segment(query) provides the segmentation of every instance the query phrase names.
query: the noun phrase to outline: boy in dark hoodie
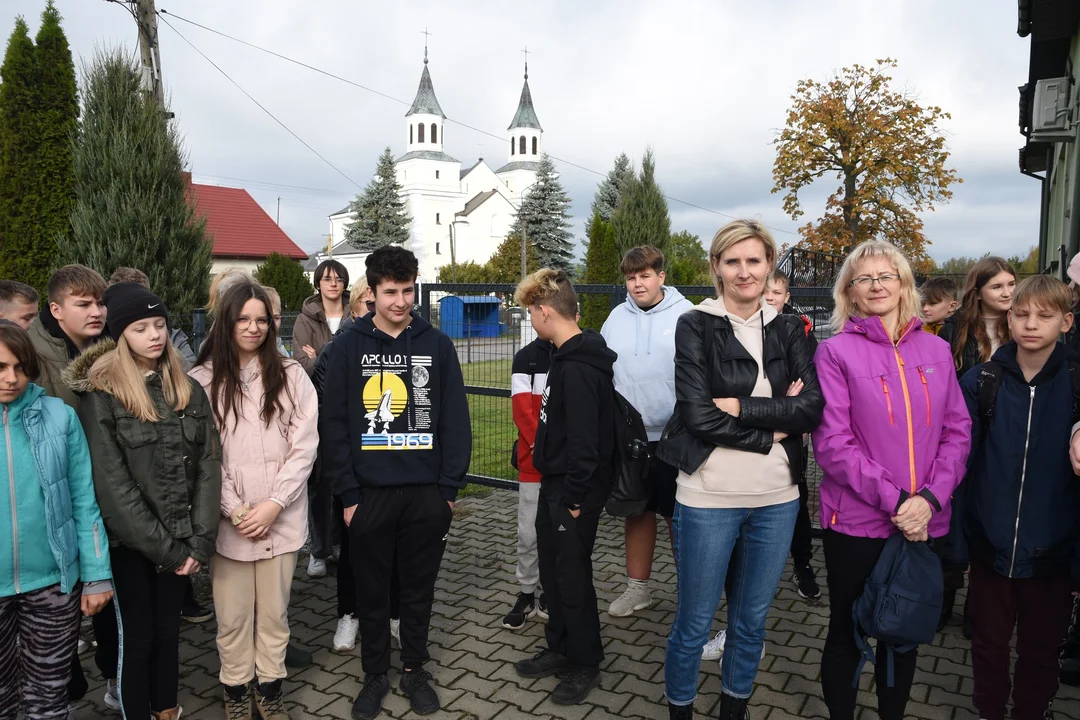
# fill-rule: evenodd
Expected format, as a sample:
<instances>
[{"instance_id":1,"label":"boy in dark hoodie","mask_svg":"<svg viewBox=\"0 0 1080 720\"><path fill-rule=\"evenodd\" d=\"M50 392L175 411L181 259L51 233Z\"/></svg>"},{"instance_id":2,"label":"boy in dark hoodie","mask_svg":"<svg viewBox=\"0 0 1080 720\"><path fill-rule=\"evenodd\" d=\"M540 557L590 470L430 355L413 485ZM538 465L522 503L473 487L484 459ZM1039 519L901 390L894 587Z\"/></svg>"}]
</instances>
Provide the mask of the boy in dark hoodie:
<instances>
[{"instance_id":1,"label":"boy in dark hoodie","mask_svg":"<svg viewBox=\"0 0 1080 720\"><path fill-rule=\"evenodd\" d=\"M1080 589L1080 482L1080 434L1072 379L1080 366L1059 338L1073 323L1070 292L1062 282L1046 274L1025 279L1016 289L1008 319L1012 340L1001 347L989 362L975 367L960 381L972 419L972 442L962 523L970 557L969 607L972 620L973 700L981 719L1004 719L1012 685L1013 719L1032 720L1045 717L1058 688L1058 648L1066 632L1071 612L1071 592ZM1015 628L1017 637L1015 674L1010 678L1010 642Z\"/></svg>"},{"instance_id":2,"label":"boy in dark hoodie","mask_svg":"<svg viewBox=\"0 0 1080 720\"><path fill-rule=\"evenodd\" d=\"M400 688L417 714L428 715L441 708L424 663L429 659L427 644L434 589L457 494L464 485L471 452L470 420L461 368L452 340L413 312L418 264L412 252L390 245L374 251L366 260L368 281L375 297L375 311L340 332L328 357L320 425L325 481L331 483L344 511L358 590L357 606L365 681L352 709L353 717L370 719L378 716L390 687L387 675L390 664L390 585L395 552L398 560L401 593L400 636L403 671Z\"/></svg>"},{"instance_id":3,"label":"boy in dark hoodie","mask_svg":"<svg viewBox=\"0 0 1080 720\"><path fill-rule=\"evenodd\" d=\"M601 513L611 485L614 469L614 400L613 367L616 357L599 333L577 327L577 295L565 272L545 268L528 277L517 289L516 302L529 310L531 323L538 336L555 346L542 399L533 455L534 466L542 475L536 523L540 578L548 602L547 647L537 655L514 664L521 677L536 678L559 674L560 681L552 694L553 703L567 705L582 703L599 681L603 653L597 597L593 583L591 557Z\"/></svg>"}]
</instances>

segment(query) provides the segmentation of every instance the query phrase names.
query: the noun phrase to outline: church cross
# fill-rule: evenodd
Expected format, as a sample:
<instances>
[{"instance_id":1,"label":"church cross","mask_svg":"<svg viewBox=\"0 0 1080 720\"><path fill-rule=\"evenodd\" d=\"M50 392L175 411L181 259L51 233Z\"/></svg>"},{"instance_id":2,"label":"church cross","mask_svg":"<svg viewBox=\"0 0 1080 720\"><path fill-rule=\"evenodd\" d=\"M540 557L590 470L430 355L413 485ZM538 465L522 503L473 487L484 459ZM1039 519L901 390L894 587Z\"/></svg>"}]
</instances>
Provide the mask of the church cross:
<instances>
[{"instance_id":1,"label":"church cross","mask_svg":"<svg viewBox=\"0 0 1080 720\"><path fill-rule=\"evenodd\" d=\"M528 56L529 52L526 45L524 49L522 51L525 55L525 69L526 77L527 79L528 65Z\"/></svg>"},{"instance_id":2,"label":"church cross","mask_svg":"<svg viewBox=\"0 0 1080 720\"><path fill-rule=\"evenodd\" d=\"M425 36L425 52L424 61L426 65L428 58L428 37L432 34L428 32L427 26L422 32Z\"/></svg>"}]
</instances>

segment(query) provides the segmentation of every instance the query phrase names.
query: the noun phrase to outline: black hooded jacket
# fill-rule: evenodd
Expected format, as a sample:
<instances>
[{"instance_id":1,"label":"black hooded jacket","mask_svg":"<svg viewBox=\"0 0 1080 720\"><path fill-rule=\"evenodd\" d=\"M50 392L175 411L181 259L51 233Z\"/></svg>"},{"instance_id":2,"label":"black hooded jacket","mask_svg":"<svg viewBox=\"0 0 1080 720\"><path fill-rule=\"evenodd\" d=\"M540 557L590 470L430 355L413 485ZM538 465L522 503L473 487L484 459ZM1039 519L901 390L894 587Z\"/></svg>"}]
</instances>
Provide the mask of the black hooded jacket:
<instances>
[{"instance_id":1,"label":"black hooded jacket","mask_svg":"<svg viewBox=\"0 0 1080 720\"><path fill-rule=\"evenodd\" d=\"M451 502L464 485L471 452L470 418L461 368L452 340L415 313L409 326L396 338L377 329L370 314L338 333L328 354L320 422L320 448L322 452L324 480L328 480L345 508L359 504L363 488L438 485L442 496Z\"/></svg>"},{"instance_id":2,"label":"black hooded jacket","mask_svg":"<svg viewBox=\"0 0 1080 720\"><path fill-rule=\"evenodd\" d=\"M613 366L618 354L608 348L603 337L595 331L585 330L580 334L566 341L553 354L542 401L533 457L534 466L542 474L544 483L554 480L562 482L561 495L568 504L580 505L597 485L609 487L613 477L614 429L614 399Z\"/></svg>"}]
</instances>

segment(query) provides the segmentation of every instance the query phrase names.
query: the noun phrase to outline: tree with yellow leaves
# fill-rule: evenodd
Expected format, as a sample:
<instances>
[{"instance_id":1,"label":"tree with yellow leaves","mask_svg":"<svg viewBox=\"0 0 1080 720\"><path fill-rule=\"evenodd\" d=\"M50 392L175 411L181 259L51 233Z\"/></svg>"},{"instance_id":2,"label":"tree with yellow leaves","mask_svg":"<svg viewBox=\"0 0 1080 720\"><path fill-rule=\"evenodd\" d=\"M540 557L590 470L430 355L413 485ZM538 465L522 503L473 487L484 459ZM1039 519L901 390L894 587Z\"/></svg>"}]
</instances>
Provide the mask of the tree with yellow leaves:
<instances>
[{"instance_id":1,"label":"tree with yellow leaves","mask_svg":"<svg viewBox=\"0 0 1080 720\"><path fill-rule=\"evenodd\" d=\"M783 208L794 220L804 214L798 193L820 179L836 177L841 186L828 197L822 217L800 228L803 247L844 254L866 239L886 239L899 247L917 270L927 271L933 267L918 211L930 210L952 198L951 184L963 182L946 163L949 156L940 123L952 116L937 106L921 107L911 92L892 90L888 71L898 64L888 57L877 61L875 68L858 65L843 68L826 83L806 79L798 83L785 127L774 140L777 152L773 170L773 193L784 192Z\"/></svg>"}]
</instances>

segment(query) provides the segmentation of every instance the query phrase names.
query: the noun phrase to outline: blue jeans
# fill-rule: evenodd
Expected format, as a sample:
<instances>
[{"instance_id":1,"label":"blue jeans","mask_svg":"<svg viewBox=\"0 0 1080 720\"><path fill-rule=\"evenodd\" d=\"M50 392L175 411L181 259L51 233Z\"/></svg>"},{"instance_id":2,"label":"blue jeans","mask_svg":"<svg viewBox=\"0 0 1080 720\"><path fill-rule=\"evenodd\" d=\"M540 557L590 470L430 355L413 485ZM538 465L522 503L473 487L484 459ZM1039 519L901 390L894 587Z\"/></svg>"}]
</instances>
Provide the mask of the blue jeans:
<instances>
[{"instance_id":1,"label":"blue jeans","mask_svg":"<svg viewBox=\"0 0 1080 720\"><path fill-rule=\"evenodd\" d=\"M706 509L689 507L677 502L673 521L674 545L678 579L678 598L677 611L668 642L665 663L666 697L673 705L689 705L695 700L703 646L709 640L711 625L722 596L729 563L733 563L733 588L728 600L728 632L722 664L722 687L724 692L738 698L750 698L764 642L766 618L785 567L799 506L798 499L779 505L748 509ZM740 547L737 555L732 555L737 541Z\"/></svg>"}]
</instances>

